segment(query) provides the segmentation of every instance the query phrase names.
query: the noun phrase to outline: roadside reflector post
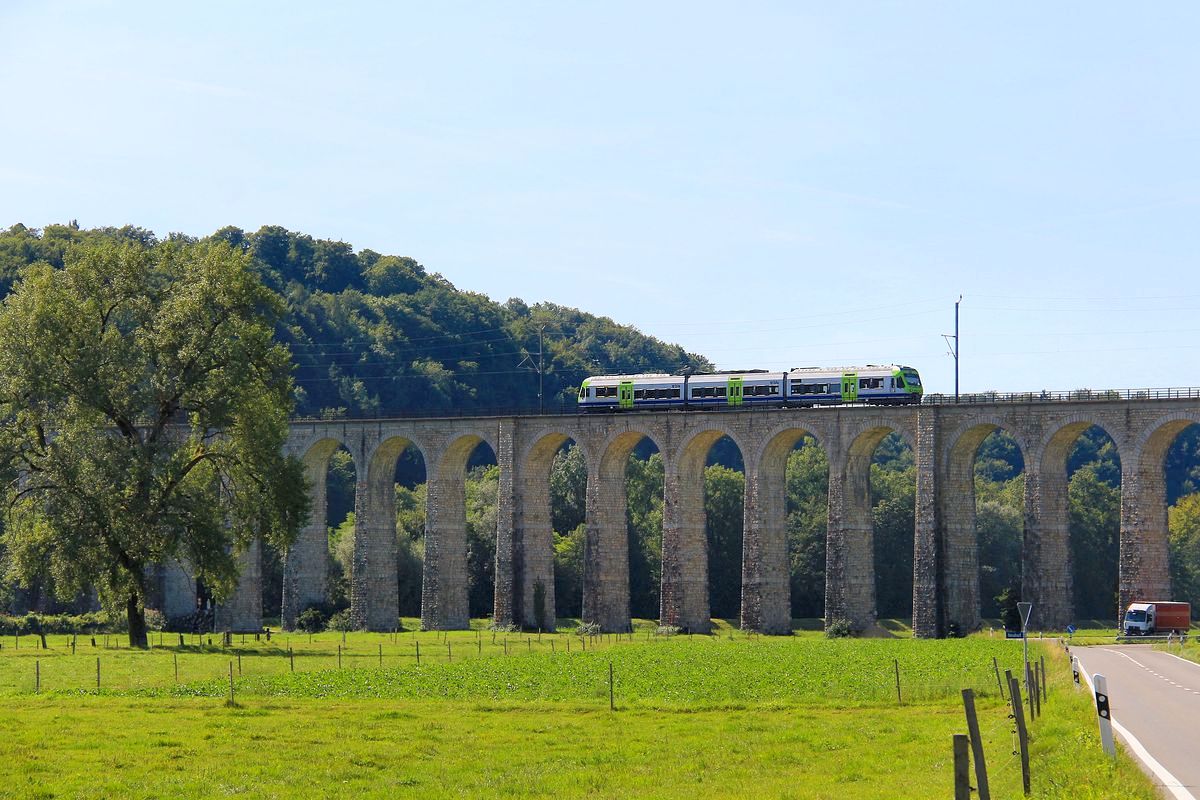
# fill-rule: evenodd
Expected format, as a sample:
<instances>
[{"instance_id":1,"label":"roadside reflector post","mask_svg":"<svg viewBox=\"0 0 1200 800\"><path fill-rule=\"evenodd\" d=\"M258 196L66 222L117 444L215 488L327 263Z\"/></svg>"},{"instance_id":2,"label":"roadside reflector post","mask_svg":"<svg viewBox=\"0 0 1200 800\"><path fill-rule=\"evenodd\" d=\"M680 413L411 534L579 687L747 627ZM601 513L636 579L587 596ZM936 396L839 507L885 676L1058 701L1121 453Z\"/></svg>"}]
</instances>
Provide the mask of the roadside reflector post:
<instances>
[{"instance_id":1,"label":"roadside reflector post","mask_svg":"<svg viewBox=\"0 0 1200 800\"><path fill-rule=\"evenodd\" d=\"M1110 704L1110 699L1108 695L1106 677L1100 674L1094 674L1093 679L1095 690L1095 698L1102 744L1105 752L1111 757L1115 758L1116 754L1112 728Z\"/></svg>"}]
</instances>

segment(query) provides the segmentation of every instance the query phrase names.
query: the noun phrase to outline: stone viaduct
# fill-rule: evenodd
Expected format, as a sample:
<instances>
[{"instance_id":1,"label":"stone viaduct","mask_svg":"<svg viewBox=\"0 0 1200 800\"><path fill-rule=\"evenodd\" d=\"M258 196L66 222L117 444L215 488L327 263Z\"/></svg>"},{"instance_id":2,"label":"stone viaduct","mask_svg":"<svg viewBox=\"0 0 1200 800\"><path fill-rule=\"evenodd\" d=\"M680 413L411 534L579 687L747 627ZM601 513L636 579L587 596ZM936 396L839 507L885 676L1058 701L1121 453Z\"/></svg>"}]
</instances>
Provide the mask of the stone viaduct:
<instances>
[{"instance_id":1,"label":"stone viaduct","mask_svg":"<svg viewBox=\"0 0 1200 800\"><path fill-rule=\"evenodd\" d=\"M703 471L710 446L726 435L740 448L746 469L741 626L764 633L784 634L790 631L789 578L785 521L785 467L788 454L803 437L812 436L829 458L826 620L845 618L861 629L876 621L869 467L877 444L894 431L913 448L916 464L913 625L917 636L941 636L953 625L965 632L981 623L973 473L975 455L987 435L1000 428L1015 436L1025 460L1025 494L1022 595L1035 604L1031 627L1059 628L1072 619L1066 461L1077 436L1095 424L1116 444L1122 466L1119 595L1122 606L1135 597L1169 597L1164 457L1178 433L1200 419L1200 398L1003 402L895 407L849 407L708 412L634 412L598 415L294 422L287 447L306 464L314 502L311 520L285 557L283 627L291 627L301 609L325 600L327 566L325 477L328 459L342 445L350 451L357 470L351 614L356 624L369 630L392 630L399 617L393 484L397 460L407 447L421 451L426 467L428 491L421 623L428 629L460 629L468 626L464 481L469 457L482 442L494 451L500 469L494 621L536 627L535 593L542 597L545 627L553 627L554 592L549 477L554 454L569 440L582 449L587 463L586 522L583 617L612 632L630 628L629 571L626 525L625 464L634 447L648 437L663 455L665 479L660 623L700 633L709 629ZM240 590L218 611L217 626L256 630L261 623L261 588L257 549L244 555Z\"/></svg>"}]
</instances>

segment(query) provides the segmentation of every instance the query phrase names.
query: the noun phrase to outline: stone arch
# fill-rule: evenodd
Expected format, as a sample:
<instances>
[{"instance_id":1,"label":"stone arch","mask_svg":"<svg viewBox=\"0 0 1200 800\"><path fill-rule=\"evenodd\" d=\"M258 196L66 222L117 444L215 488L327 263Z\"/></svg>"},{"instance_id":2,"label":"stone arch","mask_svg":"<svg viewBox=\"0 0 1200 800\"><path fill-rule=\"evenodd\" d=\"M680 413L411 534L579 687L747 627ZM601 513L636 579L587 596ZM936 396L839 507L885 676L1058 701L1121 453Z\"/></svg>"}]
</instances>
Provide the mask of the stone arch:
<instances>
[{"instance_id":1,"label":"stone arch","mask_svg":"<svg viewBox=\"0 0 1200 800\"><path fill-rule=\"evenodd\" d=\"M1031 449L1026 461L1025 512L1025 531L1022 550L1022 599L1033 603L1029 626L1040 629L1062 630L1074 619L1074 567L1071 552L1067 463L1072 450L1081 434L1095 425L1113 442L1123 463L1122 444L1102 417L1080 412L1057 419Z\"/></svg>"},{"instance_id":2,"label":"stone arch","mask_svg":"<svg viewBox=\"0 0 1200 800\"><path fill-rule=\"evenodd\" d=\"M788 458L798 443L807 437L813 437L828 459L828 453L820 436L804 426L794 424L775 429L768 435L757 453L746 460L746 482L742 580L741 628L766 634L785 635L791 633L791 604L787 533L786 472Z\"/></svg>"},{"instance_id":3,"label":"stone arch","mask_svg":"<svg viewBox=\"0 0 1200 800\"><path fill-rule=\"evenodd\" d=\"M521 503L517 533L519 556L514 572L516 606L513 610L514 620L526 627L552 631L556 629L556 605L554 559L554 534L550 479L556 456L568 442L575 442L575 447L580 447L587 464L587 456L576 438L563 431L551 431L541 435L532 442L521 457ZM540 614L537 606L540 598Z\"/></svg>"},{"instance_id":4,"label":"stone arch","mask_svg":"<svg viewBox=\"0 0 1200 800\"><path fill-rule=\"evenodd\" d=\"M697 633L707 633L711 630L707 528L705 508L705 466L711 447L728 435L744 458L745 448L734 434L715 428L704 428L691 433L678 449L674 462L666 464L662 558L662 588L660 606L660 623Z\"/></svg>"},{"instance_id":5,"label":"stone arch","mask_svg":"<svg viewBox=\"0 0 1200 800\"><path fill-rule=\"evenodd\" d=\"M467 430L451 440L432 458L433 468L427 458L427 501L425 559L422 581L422 625L424 629L448 630L469 628L469 618L465 492L466 467L478 445L486 444L496 453L494 439L488 432Z\"/></svg>"},{"instance_id":6,"label":"stone arch","mask_svg":"<svg viewBox=\"0 0 1200 800\"><path fill-rule=\"evenodd\" d=\"M399 614L399 591L397 565L395 478L397 463L403 453L413 447L424 457L423 450L405 435L393 434L380 441L366 457L367 467L365 475L360 473L356 489L354 543L351 582L351 619L356 628L374 631L391 631L397 627Z\"/></svg>"},{"instance_id":7,"label":"stone arch","mask_svg":"<svg viewBox=\"0 0 1200 800\"><path fill-rule=\"evenodd\" d=\"M327 500L326 483L329 458L344 444L340 437L322 435L307 444L300 456L305 468L305 476L311 502L311 510L309 520L284 555L283 594L281 608L281 625L286 630L294 629L298 614L307 607L323 605L328 601L326 585L329 562L327 524ZM356 474L361 475L362 465L355 461Z\"/></svg>"},{"instance_id":8,"label":"stone arch","mask_svg":"<svg viewBox=\"0 0 1200 800\"><path fill-rule=\"evenodd\" d=\"M849 443L840 461L831 461L826 567L826 625L837 618L848 621L854 629L863 630L877 623L876 580L874 550L874 529L870 496L870 467L876 448L891 433L898 433L909 447L915 449L912 433L885 420L874 420L848 434Z\"/></svg>"},{"instance_id":9,"label":"stone arch","mask_svg":"<svg viewBox=\"0 0 1200 800\"><path fill-rule=\"evenodd\" d=\"M985 440L999 429L1009 433L1017 443L1023 461L1027 461L1029 446L1020 430L999 416L989 415L968 420L951 434L945 458L943 488L939 498L943 523L942 556L941 606L944 610L946 629L954 628L963 633L975 630L981 625L980 606L979 543L976 522L975 463L980 448Z\"/></svg>"},{"instance_id":10,"label":"stone arch","mask_svg":"<svg viewBox=\"0 0 1200 800\"><path fill-rule=\"evenodd\" d=\"M1181 411L1163 415L1155 419L1142 430L1130 446L1131 458L1122 461L1122 490L1119 577L1118 584L1118 620L1131 602L1141 599L1158 599L1171 596L1169 564L1167 494L1165 464L1168 452L1178 436L1191 425L1200 423L1200 411Z\"/></svg>"},{"instance_id":11,"label":"stone arch","mask_svg":"<svg viewBox=\"0 0 1200 800\"><path fill-rule=\"evenodd\" d=\"M649 431L627 427L608 436L599 450L599 457L588 461L588 484L586 502L587 527L585 544L583 614L584 621L598 623L604 631L625 632L631 630L628 532L626 518L627 497L625 475L628 458L643 439L649 439L661 450L659 443Z\"/></svg>"}]
</instances>

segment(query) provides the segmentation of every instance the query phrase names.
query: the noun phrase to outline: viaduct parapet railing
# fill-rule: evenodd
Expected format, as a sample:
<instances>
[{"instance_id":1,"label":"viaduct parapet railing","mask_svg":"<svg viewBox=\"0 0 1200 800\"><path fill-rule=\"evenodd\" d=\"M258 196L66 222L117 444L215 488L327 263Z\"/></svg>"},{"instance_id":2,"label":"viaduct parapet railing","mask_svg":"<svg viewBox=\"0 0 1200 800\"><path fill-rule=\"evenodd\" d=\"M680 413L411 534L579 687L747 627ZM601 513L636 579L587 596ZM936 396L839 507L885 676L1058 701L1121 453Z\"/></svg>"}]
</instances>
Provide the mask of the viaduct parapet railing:
<instances>
[{"instance_id":1,"label":"viaduct parapet railing","mask_svg":"<svg viewBox=\"0 0 1200 800\"><path fill-rule=\"evenodd\" d=\"M692 413L662 412L348 420L296 420L287 447L305 462L313 500L312 518L284 557L283 626L292 627L300 610L326 601L327 552L325 478L330 456L342 446L352 454L357 475L351 593L352 620L367 630L392 630L398 619L394 486L397 459L410 447L419 450L426 466L427 500L421 622L426 629L460 629L468 626L465 503L466 464L477 446L485 442L495 453L500 472L495 572L494 623L553 628L555 607L549 477L555 453L569 440L582 450L587 466L583 618L613 632L630 629L625 470L628 455L646 438L661 452L665 469L660 623L700 633L709 629L703 470L709 450L721 437L729 436L742 453L745 469L741 626L761 633L784 634L790 631L790 588L786 533L785 472L788 453L809 435L829 458L829 480L825 619L846 619L860 629L876 620L875 573L869 471L874 450L886 435L897 433L913 448L916 467L913 626L917 636L936 637L953 628L966 632L980 625L978 541L975 528L974 459L983 440L997 428L1009 432L1020 446L1025 466L1022 597L1034 603L1033 627L1063 628L1073 617L1067 493L1067 458L1079 434L1096 424L1114 441L1121 463L1119 600L1169 597L1165 455L1180 431L1200 421L1200 389L1172 389L1113 396L1027 398L1026 393L970 402L931 402L905 407L857 406ZM261 624L261 580L257 548L243 555L243 575L237 593L218 609L217 625L234 629L255 629ZM167 569L164 592L168 616L180 611L187 594L180 569Z\"/></svg>"}]
</instances>

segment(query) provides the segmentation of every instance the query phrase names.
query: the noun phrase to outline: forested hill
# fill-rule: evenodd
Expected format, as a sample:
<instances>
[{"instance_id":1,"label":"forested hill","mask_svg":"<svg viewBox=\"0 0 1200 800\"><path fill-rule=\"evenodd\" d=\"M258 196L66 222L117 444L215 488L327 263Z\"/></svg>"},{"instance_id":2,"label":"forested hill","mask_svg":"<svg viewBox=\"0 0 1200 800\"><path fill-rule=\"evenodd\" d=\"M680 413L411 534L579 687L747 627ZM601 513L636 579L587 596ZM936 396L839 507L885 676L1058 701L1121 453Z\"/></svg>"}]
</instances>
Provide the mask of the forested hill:
<instances>
[{"instance_id":1,"label":"forested hill","mask_svg":"<svg viewBox=\"0 0 1200 800\"><path fill-rule=\"evenodd\" d=\"M712 369L710 361L608 319L544 301L530 305L516 297L501 304L482 294L460 290L440 274L429 272L413 258L353 249L348 243L320 239L268 225L251 234L230 226L211 235L250 252L265 282L284 297L288 314L279 326L278 337L290 347L296 364L297 414L303 416L398 416L403 414L537 408L539 328L542 332L543 402L547 410L571 404L582 380L590 374L672 371L689 364L701 371ZM82 229L72 224L33 229L18 224L0 234L0 295L7 294L26 265L42 260L59 267L72 243L99 238L134 241L150 245L158 241L154 233L137 227ZM188 239L173 233L168 239Z\"/></svg>"}]
</instances>

